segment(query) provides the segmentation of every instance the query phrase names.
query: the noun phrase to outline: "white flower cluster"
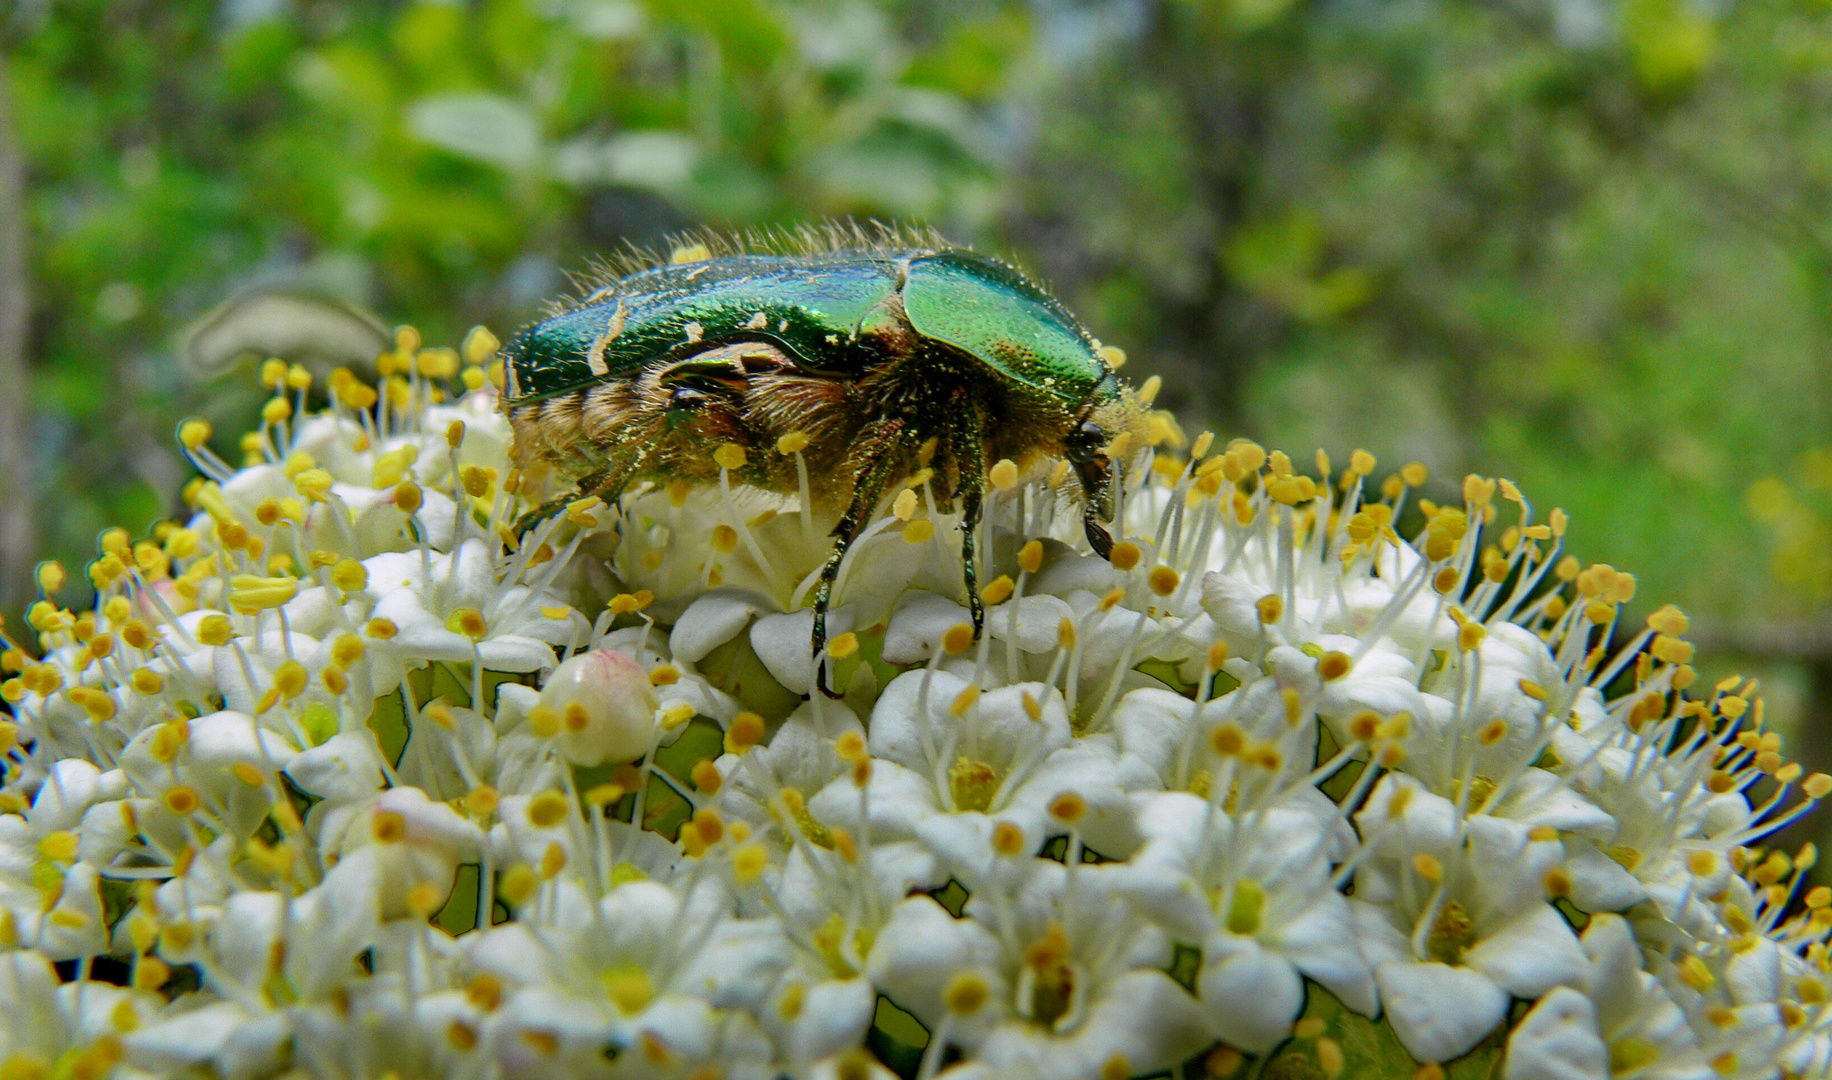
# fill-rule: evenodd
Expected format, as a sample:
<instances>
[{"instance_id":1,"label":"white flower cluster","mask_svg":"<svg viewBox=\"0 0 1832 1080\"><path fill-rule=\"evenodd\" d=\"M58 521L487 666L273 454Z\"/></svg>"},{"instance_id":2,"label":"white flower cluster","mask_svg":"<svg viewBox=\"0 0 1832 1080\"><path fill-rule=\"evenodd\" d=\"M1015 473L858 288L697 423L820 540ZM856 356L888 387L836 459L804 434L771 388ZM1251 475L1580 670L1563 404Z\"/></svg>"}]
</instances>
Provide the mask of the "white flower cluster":
<instances>
[{"instance_id":1,"label":"white flower cluster","mask_svg":"<svg viewBox=\"0 0 1832 1080\"><path fill-rule=\"evenodd\" d=\"M1301 1056L1308 1076L1440 1076L1463 1055L1487 1053L1504 1080L1824 1077L1832 1073L1831 891L1802 884L1813 859L1757 846L1832 788L1784 759L1749 684L1696 687L1684 615L1663 607L1638 631L1617 624L1634 578L1562 556L1563 514L1540 524L1509 482L1468 478L1461 507L1405 504L1424 471L1411 465L1376 487L1369 454L1309 477L1250 443L1190 446L1160 416L1155 447L1127 448L1110 563L1085 549L1066 468L995 466L979 538L987 618L977 640L960 593L959 526L919 475L854 547L841 570L826 655L840 699L813 692L808 595L830 541L803 503L722 485L640 490L616 509L586 498L527 535L489 374L495 340L476 332L461 351L425 348L405 331L376 388L339 372L324 410L306 412L310 375L271 361L262 376L276 392L238 470L215 458L195 422L180 437L205 475L186 493L197 514L141 540L104 534L93 609L60 608L61 570L46 566L28 641L8 645L0 739L0 1078L271 1077L1125 1077L1242 1075L1269 1054Z\"/></svg>"}]
</instances>

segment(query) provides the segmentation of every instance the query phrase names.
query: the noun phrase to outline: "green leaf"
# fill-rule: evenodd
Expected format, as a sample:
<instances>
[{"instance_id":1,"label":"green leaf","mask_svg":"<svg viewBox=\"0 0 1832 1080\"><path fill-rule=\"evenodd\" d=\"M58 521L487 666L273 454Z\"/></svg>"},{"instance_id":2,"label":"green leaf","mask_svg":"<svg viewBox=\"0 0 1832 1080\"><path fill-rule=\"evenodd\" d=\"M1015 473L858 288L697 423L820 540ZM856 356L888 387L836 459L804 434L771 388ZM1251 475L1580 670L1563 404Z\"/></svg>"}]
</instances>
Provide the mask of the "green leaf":
<instances>
[{"instance_id":1,"label":"green leaf","mask_svg":"<svg viewBox=\"0 0 1832 1080\"><path fill-rule=\"evenodd\" d=\"M1329 1075L1400 1080L1413 1076L1419 1066L1407 1053L1386 1019L1372 1020L1348 1009L1323 987L1306 980L1307 1000L1300 1021L1320 1022L1321 1029L1290 1038L1253 1064L1244 1075L1252 1080L1320 1080ZM1505 1022L1467 1054L1443 1064L1447 1080L1491 1080L1499 1076L1509 1025ZM1325 1066L1319 1046L1323 1040L1331 1040L1340 1052L1343 1068L1334 1075Z\"/></svg>"},{"instance_id":2,"label":"green leaf","mask_svg":"<svg viewBox=\"0 0 1832 1080\"><path fill-rule=\"evenodd\" d=\"M365 724L375 733L381 752L392 765L399 765L410 735L401 691L397 690L377 700Z\"/></svg>"},{"instance_id":3,"label":"green leaf","mask_svg":"<svg viewBox=\"0 0 1832 1080\"><path fill-rule=\"evenodd\" d=\"M538 165L543 145L539 121L524 104L497 94L476 92L445 95L423 99L409 108L407 119L409 130L420 139L457 155L519 172L531 171Z\"/></svg>"}]
</instances>

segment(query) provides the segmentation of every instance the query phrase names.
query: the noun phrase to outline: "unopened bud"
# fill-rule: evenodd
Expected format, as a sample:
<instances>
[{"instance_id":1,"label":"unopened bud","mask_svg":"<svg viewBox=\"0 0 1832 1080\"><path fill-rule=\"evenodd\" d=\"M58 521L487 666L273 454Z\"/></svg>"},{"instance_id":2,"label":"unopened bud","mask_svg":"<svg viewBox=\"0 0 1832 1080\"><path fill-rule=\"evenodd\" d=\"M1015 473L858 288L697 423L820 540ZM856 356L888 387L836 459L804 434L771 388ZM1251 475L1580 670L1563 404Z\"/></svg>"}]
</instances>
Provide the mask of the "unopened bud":
<instances>
[{"instance_id":1,"label":"unopened bud","mask_svg":"<svg viewBox=\"0 0 1832 1080\"><path fill-rule=\"evenodd\" d=\"M651 748L654 716L658 703L649 678L641 665L624 653L609 649L597 649L568 658L556 669L543 688L539 702L567 720L556 734L556 747L572 763L585 766L637 760Z\"/></svg>"}]
</instances>

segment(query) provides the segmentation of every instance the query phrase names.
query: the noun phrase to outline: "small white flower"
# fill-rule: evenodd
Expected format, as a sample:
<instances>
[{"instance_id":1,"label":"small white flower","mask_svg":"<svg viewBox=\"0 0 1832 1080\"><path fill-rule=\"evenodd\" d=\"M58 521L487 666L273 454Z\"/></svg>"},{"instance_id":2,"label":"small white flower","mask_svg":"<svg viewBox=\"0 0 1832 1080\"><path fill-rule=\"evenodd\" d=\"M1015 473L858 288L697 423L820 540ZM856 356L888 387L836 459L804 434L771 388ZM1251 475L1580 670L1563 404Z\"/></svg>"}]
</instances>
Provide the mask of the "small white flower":
<instances>
[{"instance_id":1,"label":"small white flower","mask_svg":"<svg viewBox=\"0 0 1832 1080\"><path fill-rule=\"evenodd\" d=\"M1304 1004L1303 978L1316 979L1348 1007L1371 1016L1377 1007L1374 978L1357 945L1349 901L1332 886L1328 832L1303 811L1275 808L1237 820L1205 800L1174 792L1160 795L1139 808L1148 841L1132 862L1115 873L1122 893L1180 940L1201 946L1203 957L1197 988L1217 1037L1249 1052L1262 1053L1285 1039Z\"/></svg>"},{"instance_id":2,"label":"small white flower","mask_svg":"<svg viewBox=\"0 0 1832 1080\"><path fill-rule=\"evenodd\" d=\"M1574 932L1547 900L1547 874L1558 866L1563 850L1555 840L1533 840L1515 823L1483 816L1467 818L1458 829L1449 803L1416 788L1383 783L1356 820L1374 853L1359 864L1352 906L1362 951L1373 966L1382 1007L1404 1047L1420 1061L1445 1061L1469 1049L1504 1019L1510 995L1532 999L1579 978L1584 957ZM1414 805L1397 811L1393 795L1405 791Z\"/></svg>"}]
</instances>

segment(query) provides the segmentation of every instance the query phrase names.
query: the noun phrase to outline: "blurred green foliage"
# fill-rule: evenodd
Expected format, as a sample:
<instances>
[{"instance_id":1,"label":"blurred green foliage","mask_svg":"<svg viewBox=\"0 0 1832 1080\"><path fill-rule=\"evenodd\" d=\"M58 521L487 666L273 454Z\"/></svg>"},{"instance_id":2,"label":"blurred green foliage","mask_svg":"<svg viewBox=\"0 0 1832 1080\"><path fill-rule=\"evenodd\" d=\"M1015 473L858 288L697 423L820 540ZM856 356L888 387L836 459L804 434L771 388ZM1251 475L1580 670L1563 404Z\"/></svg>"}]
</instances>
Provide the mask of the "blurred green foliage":
<instances>
[{"instance_id":1,"label":"blurred green foliage","mask_svg":"<svg viewBox=\"0 0 1832 1080\"><path fill-rule=\"evenodd\" d=\"M168 509L185 473L169 433L188 414L240 431L258 406L252 380L189 377L174 358L180 331L250 284L285 284L352 301L449 343L476 321L509 330L604 250L692 226L786 225L833 215L919 220L1024 261L1167 387L1162 399L1196 429L1427 463L1446 492L1469 469L1515 477L1541 505L1571 511L1578 555L1637 570L1647 608L1669 599L1724 627L1827 600L1822 543L1809 581L1769 571L1775 539L1750 514L1749 488L1826 439L1832 300L1832 9L1822 0L1520 0L1491 4L1389 0L885 0L495 0L365 3L330 0L15 0L0 21L18 145L28 164L36 462L6 463L40 479L42 549L80 564L107 522L140 527Z\"/></svg>"}]
</instances>

